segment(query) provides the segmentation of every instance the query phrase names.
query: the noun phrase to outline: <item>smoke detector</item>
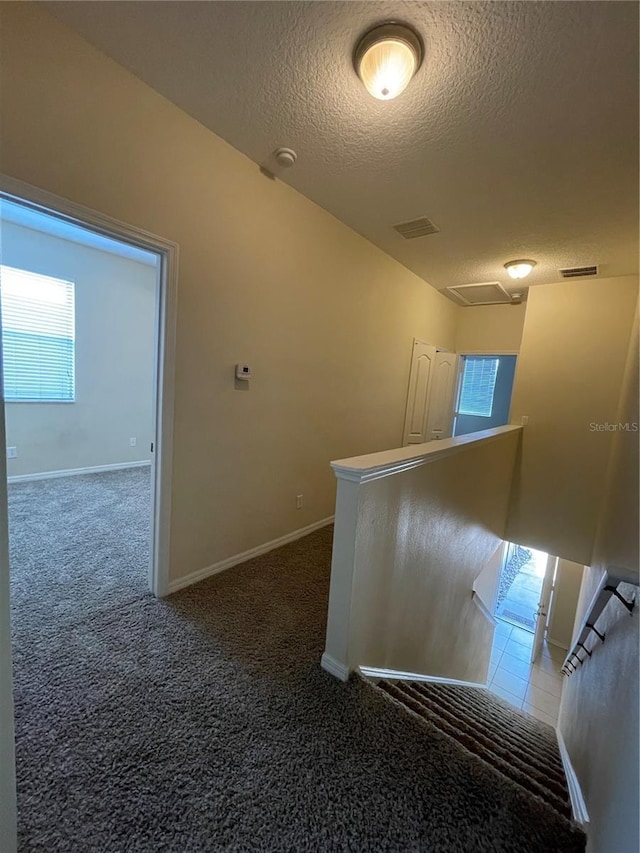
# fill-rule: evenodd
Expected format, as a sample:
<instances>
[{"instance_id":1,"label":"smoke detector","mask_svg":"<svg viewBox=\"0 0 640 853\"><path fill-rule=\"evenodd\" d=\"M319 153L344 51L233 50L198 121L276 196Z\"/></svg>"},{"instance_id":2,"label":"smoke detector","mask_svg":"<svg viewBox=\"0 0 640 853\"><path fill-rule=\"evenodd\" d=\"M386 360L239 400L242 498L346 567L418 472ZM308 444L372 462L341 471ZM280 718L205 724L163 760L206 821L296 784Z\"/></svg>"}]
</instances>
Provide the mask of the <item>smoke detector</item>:
<instances>
[{"instance_id":1,"label":"smoke detector","mask_svg":"<svg viewBox=\"0 0 640 853\"><path fill-rule=\"evenodd\" d=\"M283 168L289 168L293 166L298 158L296 152L292 149L284 147L280 147L274 153L275 161Z\"/></svg>"}]
</instances>

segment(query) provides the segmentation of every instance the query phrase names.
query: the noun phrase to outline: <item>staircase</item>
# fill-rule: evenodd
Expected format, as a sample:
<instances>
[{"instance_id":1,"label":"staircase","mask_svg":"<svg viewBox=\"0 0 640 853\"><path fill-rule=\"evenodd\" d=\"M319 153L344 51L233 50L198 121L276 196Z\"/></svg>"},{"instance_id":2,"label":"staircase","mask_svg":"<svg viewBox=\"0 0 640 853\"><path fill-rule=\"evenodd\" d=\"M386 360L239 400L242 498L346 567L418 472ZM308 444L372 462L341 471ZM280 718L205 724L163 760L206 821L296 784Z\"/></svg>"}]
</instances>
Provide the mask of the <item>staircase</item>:
<instances>
[{"instance_id":1,"label":"staircase","mask_svg":"<svg viewBox=\"0 0 640 853\"><path fill-rule=\"evenodd\" d=\"M554 730L546 724L517 710L485 689L411 681L382 681L377 682L376 688L405 710L434 726L442 733L455 740L464 748L532 796L544 803L567 821L571 821L571 808L567 785Z\"/></svg>"}]
</instances>

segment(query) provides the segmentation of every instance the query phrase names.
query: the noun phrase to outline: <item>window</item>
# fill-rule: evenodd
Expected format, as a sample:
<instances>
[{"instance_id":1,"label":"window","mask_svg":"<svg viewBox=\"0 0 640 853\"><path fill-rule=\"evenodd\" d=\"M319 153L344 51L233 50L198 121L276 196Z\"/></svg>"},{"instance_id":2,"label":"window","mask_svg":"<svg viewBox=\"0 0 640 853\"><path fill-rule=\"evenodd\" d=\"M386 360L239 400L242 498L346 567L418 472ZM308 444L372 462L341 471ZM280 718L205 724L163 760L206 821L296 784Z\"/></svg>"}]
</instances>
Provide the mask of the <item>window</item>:
<instances>
[{"instance_id":1,"label":"window","mask_svg":"<svg viewBox=\"0 0 640 853\"><path fill-rule=\"evenodd\" d=\"M465 357L458 410L458 414L485 417L492 417L493 399L499 363L499 358Z\"/></svg>"},{"instance_id":2,"label":"window","mask_svg":"<svg viewBox=\"0 0 640 853\"><path fill-rule=\"evenodd\" d=\"M74 283L5 266L0 266L0 277L2 320L2 338L4 361L4 392L6 402L73 402L75 395L75 303Z\"/></svg>"}]
</instances>

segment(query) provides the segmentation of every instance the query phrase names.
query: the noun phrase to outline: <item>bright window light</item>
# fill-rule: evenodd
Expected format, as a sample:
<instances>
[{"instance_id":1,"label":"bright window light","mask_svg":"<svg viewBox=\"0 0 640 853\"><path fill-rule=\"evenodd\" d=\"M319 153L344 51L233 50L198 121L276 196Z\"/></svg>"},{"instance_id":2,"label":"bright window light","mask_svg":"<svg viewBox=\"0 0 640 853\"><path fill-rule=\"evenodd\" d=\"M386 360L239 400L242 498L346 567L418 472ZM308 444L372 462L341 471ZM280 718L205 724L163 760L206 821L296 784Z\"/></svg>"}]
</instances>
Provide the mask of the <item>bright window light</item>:
<instances>
[{"instance_id":1,"label":"bright window light","mask_svg":"<svg viewBox=\"0 0 640 853\"><path fill-rule=\"evenodd\" d=\"M2 265L0 269L4 382L4 397L6 402L74 402L75 396L75 283Z\"/></svg>"},{"instance_id":2,"label":"bright window light","mask_svg":"<svg viewBox=\"0 0 640 853\"><path fill-rule=\"evenodd\" d=\"M493 399L499 363L499 358L479 357L465 357L458 410L458 414L482 417L492 417Z\"/></svg>"}]
</instances>

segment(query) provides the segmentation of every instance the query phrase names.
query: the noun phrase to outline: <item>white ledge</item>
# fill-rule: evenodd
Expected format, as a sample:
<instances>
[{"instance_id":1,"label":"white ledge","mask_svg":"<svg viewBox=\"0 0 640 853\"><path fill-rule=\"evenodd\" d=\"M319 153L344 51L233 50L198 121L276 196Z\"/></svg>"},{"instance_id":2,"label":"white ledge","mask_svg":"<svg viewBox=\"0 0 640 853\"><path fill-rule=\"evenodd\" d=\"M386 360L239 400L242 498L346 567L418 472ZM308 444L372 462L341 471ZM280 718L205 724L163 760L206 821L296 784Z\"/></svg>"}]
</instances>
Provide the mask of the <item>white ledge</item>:
<instances>
[{"instance_id":1,"label":"white ledge","mask_svg":"<svg viewBox=\"0 0 640 853\"><path fill-rule=\"evenodd\" d=\"M522 430L521 425L507 425L457 437L420 444L359 456L334 461L330 463L337 478L360 483L378 479L415 468L469 448L469 447L495 440L506 434Z\"/></svg>"}]
</instances>

